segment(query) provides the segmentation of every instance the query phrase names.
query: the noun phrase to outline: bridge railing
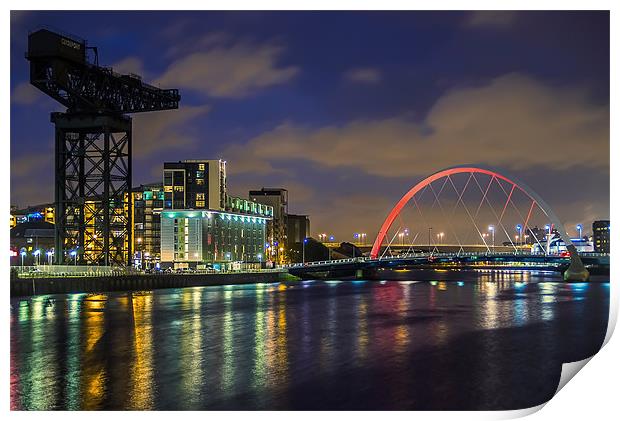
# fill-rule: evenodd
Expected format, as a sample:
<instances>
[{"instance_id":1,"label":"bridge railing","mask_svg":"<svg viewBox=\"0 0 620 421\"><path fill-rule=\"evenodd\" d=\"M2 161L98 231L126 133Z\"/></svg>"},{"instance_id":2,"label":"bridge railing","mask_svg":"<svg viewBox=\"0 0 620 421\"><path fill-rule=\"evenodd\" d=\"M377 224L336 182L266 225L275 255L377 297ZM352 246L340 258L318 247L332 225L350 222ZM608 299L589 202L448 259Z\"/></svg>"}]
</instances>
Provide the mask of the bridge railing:
<instances>
[{"instance_id":1,"label":"bridge railing","mask_svg":"<svg viewBox=\"0 0 620 421\"><path fill-rule=\"evenodd\" d=\"M568 256L560 254L547 254L543 252L536 252L517 250L517 251L477 252L452 252L430 253L426 252L420 253L407 253L381 257L377 259L372 259L368 257L361 257L342 259L323 261L316 261L301 263L297 263L281 266L286 269L304 267L310 267L345 264L361 262L400 260L410 258L427 258L432 257L436 258L455 257L464 257L481 256L485 257L500 256L530 256L556 258L567 258ZM609 254L603 253L584 252L579 255L586 257L602 257L609 256Z\"/></svg>"}]
</instances>

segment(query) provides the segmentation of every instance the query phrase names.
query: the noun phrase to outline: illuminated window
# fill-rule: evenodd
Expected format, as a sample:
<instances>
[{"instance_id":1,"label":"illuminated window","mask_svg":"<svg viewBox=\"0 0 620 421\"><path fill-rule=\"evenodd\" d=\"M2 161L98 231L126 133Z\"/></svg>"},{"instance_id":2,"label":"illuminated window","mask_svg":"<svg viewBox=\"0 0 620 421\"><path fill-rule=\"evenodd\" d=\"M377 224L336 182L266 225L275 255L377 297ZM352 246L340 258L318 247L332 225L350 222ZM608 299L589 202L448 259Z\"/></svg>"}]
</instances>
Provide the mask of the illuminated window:
<instances>
[{"instance_id":1,"label":"illuminated window","mask_svg":"<svg viewBox=\"0 0 620 421\"><path fill-rule=\"evenodd\" d=\"M196 179L196 184L199 185L204 185L204 179L200 178L198 179Z\"/></svg>"},{"instance_id":2,"label":"illuminated window","mask_svg":"<svg viewBox=\"0 0 620 421\"><path fill-rule=\"evenodd\" d=\"M164 188L164 192L172 192L172 186L166 185Z\"/></svg>"},{"instance_id":3,"label":"illuminated window","mask_svg":"<svg viewBox=\"0 0 620 421\"><path fill-rule=\"evenodd\" d=\"M196 200L203 200L205 199L204 194L205 193L196 193Z\"/></svg>"},{"instance_id":4,"label":"illuminated window","mask_svg":"<svg viewBox=\"0 0 620 421\"><path fill-rule=\"evenodd\" d=\"M205 169L205 164L199 164L198 167L199 170L204 171Z\"/></svg>"},{"instance_id":5,"label":"illuminated window","mask_svg":"<svg viewBox=\"0 0 620 421\"><path fill-rule=\"evenodd\" d=\"M197 208L201 208L205 207L205 201L203 200L201 201L196 201L196 206Z\"/></svg>"},{"instance_id":6,"label":"illuminated window","mask_svg":"<svg viewBox=\"0 0 620 421\"><path fill-rule=\"evenodd\" d=\"M184 186L174 186L174 191L177 192L183 192L184 190Z\"/></svg>"}]
</instances>

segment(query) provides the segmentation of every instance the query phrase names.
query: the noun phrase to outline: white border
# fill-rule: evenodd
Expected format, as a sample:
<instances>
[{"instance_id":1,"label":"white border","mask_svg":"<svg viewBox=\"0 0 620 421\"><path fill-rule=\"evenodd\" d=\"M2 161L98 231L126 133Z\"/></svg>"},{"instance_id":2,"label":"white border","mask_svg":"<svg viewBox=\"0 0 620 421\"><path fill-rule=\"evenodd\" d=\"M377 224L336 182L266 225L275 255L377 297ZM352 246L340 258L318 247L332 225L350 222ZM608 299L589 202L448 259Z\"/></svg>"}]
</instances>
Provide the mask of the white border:
<instances>
[{"instance_id":1,"label":"white border","mask_svg":"<svg viewBox=\"0 0 620 421\"><path fill-rule=\"evenodd\" d=\"M617 1L552 1L534 0L496 2L488 1L474 1L412 2L393 0L371 1L366 0L316 1L300 0L296 1L270 0L254 1L230 0L225 2L177 0L173 3L155 0L136 2L113 0L89 3L73 0L53 2L38 0L4 2L5 7L0 26L3 30L1 75L3 82L0 86L2 101L2 125L4 153L0 154L0 168L5 180L9 180L10 157L9 150L10 128L8 123L10 110L10 67L9 62L10 40L10 9L48 10L52 7L67 10L100 10L104 9L125 10L165 10L173 7L183 10L211 9L216 10L278 10L403 10L407 9L428 10L477 10L481 9L532 10L611 10L611 76L611 121L615 123L614 100L618 100L618 87L613 77L619 74L617 65L618 13ZM610 327L604 348L588 364L588 369L578 375L534 417L551 417L565 419L603 418L607 419L618 411L616 379L620 346L617 339L608 341L617 320L618 298L618 289L612 285L619 279L616 261L612 256L612 274ZM528 410L499 412L392 412L385 414L374 412L361 413L335 412L328 413L298 412L294 414L283 412L259 412L250 414L227 412L210 412L206 414L198 412L184 412L183 417L246 418L272 420L287 419L293 416L297 419L313 419L318 416L331 418L352 416L356 418L373 419L386 415L394 419L408 419L412 416L425 419L500 419L522 416L541 408L533 408ZM9 307L6 301L4 322L0 324L3 333L5 350L2 365L5 380L1 383L1 395L5 410L9 408L9 330ZM38 415L56 419L88 416L97 418L110 416L107 412L90 413L86 415L76 412L56 412L46 413L10 412L10 416L17 418L30 418ZM618 137L612 122L611 133L611 162L618 163ZM162 412L140 413L114 413L119 417L157 417L170 415ZM6 210L10 207L9 183L0 183L1 195ZM617 191L619 171L617 165L611 167L611 181L612 191ZM612 230L612 255L618 255L620 238L616 230ZM611 195L611 220L617 220L618 208L617 195ZM0 273L8 274L8 258L0 261ZM8 230L0 230L6 249L9 243ZM8 281L5 285L5 297L8 297Z\"/></svg>"}]
</instances>

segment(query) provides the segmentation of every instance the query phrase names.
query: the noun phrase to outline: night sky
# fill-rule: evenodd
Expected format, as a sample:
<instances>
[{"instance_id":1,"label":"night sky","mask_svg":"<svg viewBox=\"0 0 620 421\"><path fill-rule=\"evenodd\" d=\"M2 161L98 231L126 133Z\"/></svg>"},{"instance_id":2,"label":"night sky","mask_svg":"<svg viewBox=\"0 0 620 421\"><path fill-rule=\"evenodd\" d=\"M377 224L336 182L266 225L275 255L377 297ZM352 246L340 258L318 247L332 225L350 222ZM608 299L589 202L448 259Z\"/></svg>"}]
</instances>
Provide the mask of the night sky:
<instances>
[{"instance_id":1,"label":"night sky","mask_svg":"<svg viewBox=\"0 0 620 421\"><path fill-rule=\"evenodd\" d=\"M289 189L289 211L311 215L312 234L327 232L345 241L355 232L375 233L390 207L419 179L448 166L470 163L494 166L518 175L546 199L567 226L581 222L589 233L591 220L609 218L609 13L603 12L298 12L12 12L11 25L11 203L20 206L53 201L53 129L48 113L64 109L28 84L27 33L44 25L77 35L99 48L100 64L113 66L116 71L141 74L146 81L165 88L179 88L182 97L180 110L134 115L133 184L161 181L162 162L186 159L226 159L230 194L247 197L247 190L265 186Z\"/></svg>"}]
</instances>

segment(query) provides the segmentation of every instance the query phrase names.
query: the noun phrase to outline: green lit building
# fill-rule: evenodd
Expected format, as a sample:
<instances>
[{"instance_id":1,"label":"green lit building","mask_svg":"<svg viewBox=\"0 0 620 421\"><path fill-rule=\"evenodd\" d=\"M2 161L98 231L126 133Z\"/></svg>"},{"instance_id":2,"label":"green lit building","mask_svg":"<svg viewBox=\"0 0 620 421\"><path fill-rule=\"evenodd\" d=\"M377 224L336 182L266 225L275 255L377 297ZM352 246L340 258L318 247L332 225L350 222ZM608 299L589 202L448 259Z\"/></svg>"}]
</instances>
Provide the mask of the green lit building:
<instances>
[{"instance_id":1,"label":"green lit building","mask_svg":"<svg viewBox=\"0 0 620 421\"><path fill-rule=\"evenodd\" d=\"M239 264L260 266L265 260L266 223L273 217L273 208L246 200L228 196L226 200L226 210L164 209L161 215L161 268L200 268L210 264L222 264L226 265Z\"/></svg>"}]
</instances>

